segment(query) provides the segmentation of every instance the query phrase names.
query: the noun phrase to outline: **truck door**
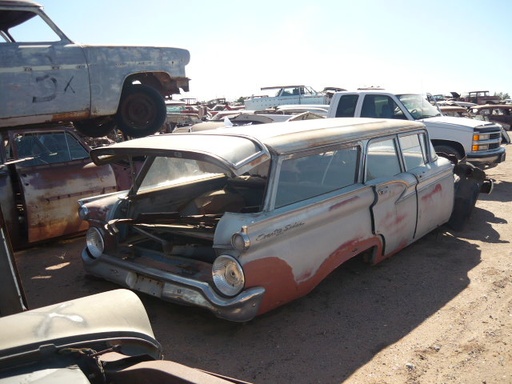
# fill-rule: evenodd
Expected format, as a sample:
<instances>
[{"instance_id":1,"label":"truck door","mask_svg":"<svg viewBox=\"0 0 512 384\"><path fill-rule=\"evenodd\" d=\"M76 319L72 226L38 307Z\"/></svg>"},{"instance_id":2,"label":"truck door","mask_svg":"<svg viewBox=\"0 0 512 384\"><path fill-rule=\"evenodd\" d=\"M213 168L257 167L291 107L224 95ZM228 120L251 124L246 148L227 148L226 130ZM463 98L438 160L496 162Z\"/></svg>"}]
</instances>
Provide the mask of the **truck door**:
<instances>
[{"instance_id":1,"label":"truck door","mask_svg":"<svg viewBox=\"0 0 512 384\"><path fill-rule=\"evenodd\" d=\"M409 173L402 172L401 162L399 154L399 148L394 137L382 140L373 140L368 143L365 165L365 184L373 186L375 193L375 200L371 209L375 234L382 236L384 245L384 254L387 256L402 249L413 241L416 229L417 219L417 201L416 188L417 182L415 176Z\"/></svg>"},{"instance_id":2,"label":"truck door","mask_svg":"<svg viewBox=\"0 0 512 384\"><path fill-rule=\"evenodd\" d=\"M82 221L78 216L78 207L77 200L81 198L116 191L116 185L115 176L110 166L97 166L92 163L89 156L88 150L72 132L62 130L28 131L24 130L10 135L10 142L16 155L15 168L19 182L25 221L27 226L28 244L55 237L76 233L87 229L87 223Z\"/></svg>"},{"instance_id":3,"label":"truck door","mask_svg":"<svg viewBox=\"0 0 512 384\"><path fill-rule=\"evenodd\" d=\"M35 16L22 24L12 27L9 31L15 41L3 41L0 36L0 83L4 91L0 92L0 119L5 121L2 125L19 125L20 118L24 117L22 124L45 121L69 120L70 112L76 116L89 116L90 110L90 93L88 69L83 51L80 46L61 39L42 18L30 11L17 11L11 11L13 18L16 13L34 14ZM34 115L33 121L29 120ZM45 120L40 120L43 115Z\"/></svg>"}]
</instances>

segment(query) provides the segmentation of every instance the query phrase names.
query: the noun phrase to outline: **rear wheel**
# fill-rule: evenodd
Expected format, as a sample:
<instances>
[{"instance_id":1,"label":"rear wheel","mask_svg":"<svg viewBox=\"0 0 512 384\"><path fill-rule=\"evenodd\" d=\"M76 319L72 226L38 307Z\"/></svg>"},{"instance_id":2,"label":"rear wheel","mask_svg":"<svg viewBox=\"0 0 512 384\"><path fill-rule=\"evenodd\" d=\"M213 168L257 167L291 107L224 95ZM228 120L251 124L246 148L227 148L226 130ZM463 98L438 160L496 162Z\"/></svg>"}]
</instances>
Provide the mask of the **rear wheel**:
<instances>
[{"instance_id":1,"label":"rear wheel","mask_svg":"<svg viewBox=\"0 0 512 384\"><path fill-rule=\"evenodd\" d=\"M130 85L124 89L121 99L116 117L118 127L122 132L128 136L137 138L153 134L159 130L164 124L166 117L166 110L165 101L158 91L153 88L142 85Z\"/></svg>"}]
</instances>

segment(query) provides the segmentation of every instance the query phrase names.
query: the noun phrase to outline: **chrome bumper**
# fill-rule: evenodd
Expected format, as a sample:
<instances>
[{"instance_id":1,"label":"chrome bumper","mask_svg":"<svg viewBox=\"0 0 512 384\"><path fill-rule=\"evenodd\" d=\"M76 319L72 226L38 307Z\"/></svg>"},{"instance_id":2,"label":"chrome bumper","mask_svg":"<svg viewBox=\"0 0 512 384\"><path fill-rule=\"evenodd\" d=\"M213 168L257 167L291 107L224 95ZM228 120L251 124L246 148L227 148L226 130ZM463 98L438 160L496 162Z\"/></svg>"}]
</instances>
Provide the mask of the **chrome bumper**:
<instances>
[{"instance_id":1,"label":"chrome bumper","mask_svg":"<svg viewBox=\"0 0 512 384\"><path fill-rule=\"evenodd\" d=\"M92 258L85 247L82 252L82 259L86 271L93 275L118 284L127 288L154 296L166 301L182 304L197 306L207 309L214 313L217 317L236 322L243 322L251 320L257 315L261 301L265 292L264 287L255 287L243 291L235 297L227 298L219 295L208 283L180 276L149 267L141 266L122 259L104 254L99 258Z\"/></svg>"}]
</instances>

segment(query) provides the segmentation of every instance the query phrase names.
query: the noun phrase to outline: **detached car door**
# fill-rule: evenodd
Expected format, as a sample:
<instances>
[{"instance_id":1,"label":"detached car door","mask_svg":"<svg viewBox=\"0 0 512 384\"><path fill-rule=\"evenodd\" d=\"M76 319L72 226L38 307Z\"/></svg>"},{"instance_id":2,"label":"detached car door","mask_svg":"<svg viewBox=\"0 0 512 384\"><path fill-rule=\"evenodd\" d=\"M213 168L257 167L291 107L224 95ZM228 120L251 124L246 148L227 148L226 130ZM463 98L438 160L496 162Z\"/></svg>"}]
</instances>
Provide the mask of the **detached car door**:
<instances>
[{"instance_id":1,"label":"detached car door","mask_svg":"<svg viewBox=\"0 0 512 384\"><path fill-rule=\"evenodd\" d=\"M30 131L24 130L10 133L9 141L16 159L14 163L17 177L19 178L20 193L24 210L29 244L35 242L51 238L79 232L87 229L89 225L78 217L78 198L116 191L116 183L115 176L110 166L97 166L93 164L89 156L89 149L84 146L77 136L66 130L50 130Z\"/></svg>"}]
</instances>

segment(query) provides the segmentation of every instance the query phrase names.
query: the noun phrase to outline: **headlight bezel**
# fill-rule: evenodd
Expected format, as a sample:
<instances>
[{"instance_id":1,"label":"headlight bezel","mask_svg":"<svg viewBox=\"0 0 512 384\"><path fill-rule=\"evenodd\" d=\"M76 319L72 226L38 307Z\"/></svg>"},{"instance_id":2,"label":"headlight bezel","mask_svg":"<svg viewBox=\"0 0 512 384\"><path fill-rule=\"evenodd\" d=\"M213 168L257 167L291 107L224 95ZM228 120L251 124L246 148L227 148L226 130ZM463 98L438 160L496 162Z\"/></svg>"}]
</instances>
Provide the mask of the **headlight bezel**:
<instances>
[{"instance_id":1,"label":"headlight bezel","mask_svg":"<svg viewBox=\"0 0 512 384\"><path fill-rule=\"evenodd\" d=\"M241 265L237 259L229 255L219 255L212 264L212 278L215 288L223 295L227 297L233 297L239 294L245 288L245 275Z\"/></svg>"}]
</instances>

